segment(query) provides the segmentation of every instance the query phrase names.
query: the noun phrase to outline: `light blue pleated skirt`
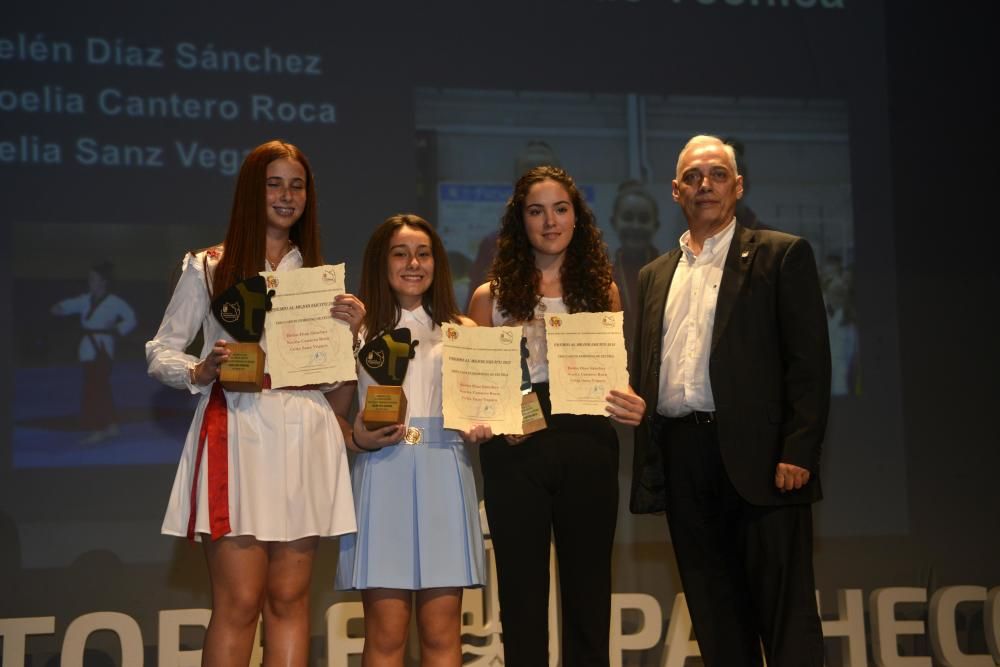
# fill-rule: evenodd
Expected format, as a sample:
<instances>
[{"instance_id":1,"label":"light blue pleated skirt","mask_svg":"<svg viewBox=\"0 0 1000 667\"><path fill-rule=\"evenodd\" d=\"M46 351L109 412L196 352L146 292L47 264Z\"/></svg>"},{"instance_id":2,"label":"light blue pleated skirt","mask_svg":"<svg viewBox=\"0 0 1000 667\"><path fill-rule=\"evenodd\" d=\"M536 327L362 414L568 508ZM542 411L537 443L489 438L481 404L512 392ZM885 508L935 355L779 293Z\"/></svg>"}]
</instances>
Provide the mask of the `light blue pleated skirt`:
<instances>
[{"instance_id":1,"label":"light blue pleated skirt","mask_svg":"<svg viewBox=\"0 0 1000 667\"><path fill-rule=\"evenodd\" d=\"M358 528L357 533L341 537L336 586L339 590L377 588L416 590L440 587L472 587L485 585L484 548L473 472L464 444L455 432L441 429L442 418L410 420L410 425L424 428L424 442L414 445L403 443L356 456L351 473Z\"/></svg>"}]
</instances>

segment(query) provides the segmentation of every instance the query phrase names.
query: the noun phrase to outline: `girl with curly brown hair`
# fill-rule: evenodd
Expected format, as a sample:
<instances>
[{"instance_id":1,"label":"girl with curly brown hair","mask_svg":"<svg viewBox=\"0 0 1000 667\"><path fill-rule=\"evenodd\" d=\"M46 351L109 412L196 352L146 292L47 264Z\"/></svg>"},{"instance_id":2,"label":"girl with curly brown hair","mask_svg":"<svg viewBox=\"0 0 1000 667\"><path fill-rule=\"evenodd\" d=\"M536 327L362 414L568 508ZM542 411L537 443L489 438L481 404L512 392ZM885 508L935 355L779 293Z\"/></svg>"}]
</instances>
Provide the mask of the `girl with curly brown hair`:
<instances>
[{"instance_id":1,"label":"girl with curly brown hair","mask_svg":"<svg viewBox=\"0 0 1000 667\"><path fill-rule=\"evenodd\" d=\"M506 665L546 665L550 539L554 535L559 571L562 620L562 664L578 666L608 666L611 586L611 560L617 512L618 439L608 418L590 415L551 414L543 316L548 313L621 311L618 287L613 283L611 265L594 216L571 177L559 167L543 166L528 171L517 182L502 219L490 281L477 288L470 305L470 316L481 326L522 324L527 341L532 388L537 394L549 426L529 436L497 436L483 443L480 454L486 510L496 558ZM630 390L611 392L607 397L609 419L637 426L646 408L643 400Z\"/></svg>"}]
</instances>

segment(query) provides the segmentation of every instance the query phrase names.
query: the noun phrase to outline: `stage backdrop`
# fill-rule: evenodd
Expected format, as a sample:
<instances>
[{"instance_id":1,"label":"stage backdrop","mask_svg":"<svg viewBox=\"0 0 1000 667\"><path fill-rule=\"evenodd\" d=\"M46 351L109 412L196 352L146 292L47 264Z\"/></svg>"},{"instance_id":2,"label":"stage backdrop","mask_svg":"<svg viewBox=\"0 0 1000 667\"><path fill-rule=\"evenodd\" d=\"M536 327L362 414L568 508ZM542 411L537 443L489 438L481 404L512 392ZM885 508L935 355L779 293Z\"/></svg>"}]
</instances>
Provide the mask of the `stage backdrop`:
<instances>
[{"instance_id":1,"label":"stage backdrop","mask_svg":"<svg viewBox=\"0 0 1000 667\"><path fill-rule=\"evenodd\" d=\"M356 287L362 249L371 230L390 214L415 211L437 226L447 246L461 304L482 279L487 249L512 183L524 167L546 162L564 166L580 183L618 266L627 319L636 275L623 256L629 243L647 246L652 257L676 245L685 224L669 194L677 153L693 133L716 133L736 144L747 187L740 220L803 235L815 249L827 304L834 368L831 422L822 462L826 500L816 506L818 587L830 665L929 664L931 654L944 664L984 664L999 659L1000 605L996 530L956 536L953 549L926 549L926 510L941 512L931 525L949 522L951 478L932 491L915 487L906 472L922 454L905 428L899 331L921 323L899 312L891 165L886 20L881 2L845 0L584 0L514 3L309 3L292 7L253 1L230 5L19 6L0 30L0 171L3 175L0 354L4 360L0 400L0 624L4 665L196 664L210 600L200 547L159 534L159 524L193 406L192 398L147 378L142 345L156 330L184 252L222 241L239 164L249 148L275 137L294 142L309 155L316 175L325 257L347 265L349 289ZM632 432L620 428L620 508L615 557L614 664L679 665L695 654L664 518L628 514ZM78 307L95 267L110 277L124 334L116 338L113 367L114 429L96 428L87 422L81 365L90 344L80 334ZM357 596L333 593L336 543L324 542L314 580L312 662L317 665L359 664L360 606ZM493 576L487 588L466 595L464 625L468 664L503 664Z\"/></svg>"}]
</instances>

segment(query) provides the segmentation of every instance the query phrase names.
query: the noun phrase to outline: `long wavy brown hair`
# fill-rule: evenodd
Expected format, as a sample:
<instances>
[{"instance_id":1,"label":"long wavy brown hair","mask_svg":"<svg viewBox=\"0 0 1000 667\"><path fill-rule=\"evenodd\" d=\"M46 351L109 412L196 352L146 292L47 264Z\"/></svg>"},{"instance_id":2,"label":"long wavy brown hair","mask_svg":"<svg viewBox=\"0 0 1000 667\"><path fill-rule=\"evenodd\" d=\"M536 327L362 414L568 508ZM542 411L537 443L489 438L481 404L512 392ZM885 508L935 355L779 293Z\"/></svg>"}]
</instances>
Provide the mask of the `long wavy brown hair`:
<instances>
[{"instance_id":1,"label":"long wavy brown hair","mask_svg":"<svg viewBox=\"0 0 1000 667\"><path fill-rule=\"evenodd\" d=\"M526 233L524 219L524 202L532 186L546 180L556 181L566 189L576 217L576 224L560 270L563 299L569 312L598 312L611 310L610 288L612 281L612 267L594 215L570 176L561 168L550 166L540 166L530 170L520 177L507 204L502 218L495 257L489 273L491 294L497 302L500 311L515 321L530 321L540 300L539 291L541 272L536 268L533 249Z\"/></svg>"},{"instance_id":2,"label":"long wavy brown hair","mask_svg":"<svg viewBox=\"0 0 1000 667\"><path fill-rule=\"evenodd\" d=\"M390 245L393 234L399 229L405 226L424 232L430 237L434 268L430 288L422 295L422 306L434 323L439 326L445 322L459 322L460 311L457 305L452 287L452 278L445 248L438 234L426 220L414 214L398 214L388 218L376 228L366 246L363 261L359 297L366 307L366 313L363 321L366 341L373 339L385 330L394 327L400 318L401 310L397 297L390 287L387 275Z\"/></svg>"},{"instance_id":3,"label":"long wavy brown hair","mask_svg":"<svg viewBox=\"0 0 1000 667\"><path fill-rule=\"evenodd\" d=\"M267 215L266 204L266 171L269 164L278 159L286 158L301 163L306 175L306 203L302 214L290 230L289 238L298 247L303 259L303 266L311 267L323 265L317 220L316 192L312 170L307 157L294 145L278 140L273 140L258 146L249 153L242 164L238 177L229 224L223 246L224 252L212 278L212 293L218 294L237 282L256 275L265 268Z\"/></svg>"}]
</instances>

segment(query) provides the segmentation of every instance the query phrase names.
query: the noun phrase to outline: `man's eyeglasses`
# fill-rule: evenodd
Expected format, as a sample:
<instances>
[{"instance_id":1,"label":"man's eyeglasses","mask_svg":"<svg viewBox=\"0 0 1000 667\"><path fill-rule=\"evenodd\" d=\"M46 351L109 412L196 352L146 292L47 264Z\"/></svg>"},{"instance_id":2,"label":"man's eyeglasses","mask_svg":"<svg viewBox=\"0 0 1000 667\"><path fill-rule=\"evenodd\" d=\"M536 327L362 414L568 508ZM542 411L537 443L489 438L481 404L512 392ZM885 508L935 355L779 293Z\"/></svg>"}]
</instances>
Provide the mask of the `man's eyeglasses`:
<instances>
[{"instance_id":1,"label":"man's eyeglasses","mask_svg":"<svg viewBox=\"0 0 1000 667\"><path fill-rule=\"evenodd\" d=\"M686 185L693 187L700 186L707 177L713 184L723 184L728 182L732 177L731 172L727 169L723 167L710 167L705 173L698 169L691 169L683 173L680 180Z\"/></svg>"}]
</instances>

